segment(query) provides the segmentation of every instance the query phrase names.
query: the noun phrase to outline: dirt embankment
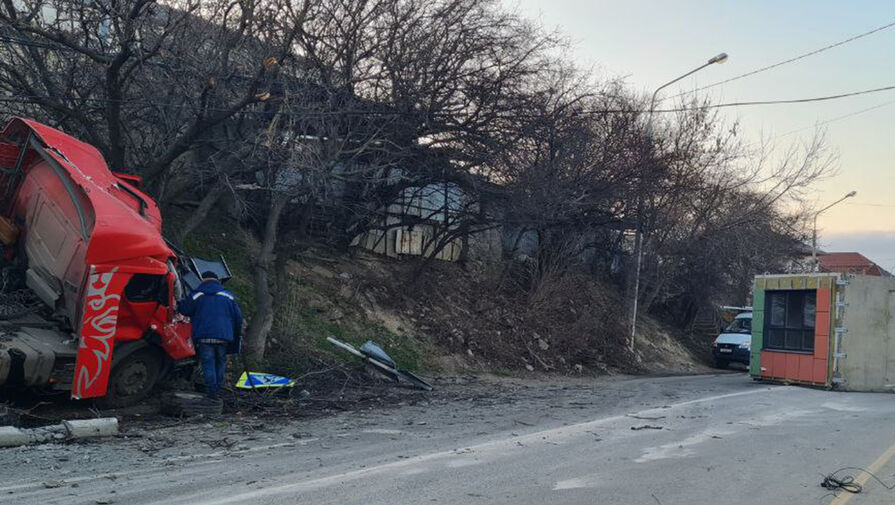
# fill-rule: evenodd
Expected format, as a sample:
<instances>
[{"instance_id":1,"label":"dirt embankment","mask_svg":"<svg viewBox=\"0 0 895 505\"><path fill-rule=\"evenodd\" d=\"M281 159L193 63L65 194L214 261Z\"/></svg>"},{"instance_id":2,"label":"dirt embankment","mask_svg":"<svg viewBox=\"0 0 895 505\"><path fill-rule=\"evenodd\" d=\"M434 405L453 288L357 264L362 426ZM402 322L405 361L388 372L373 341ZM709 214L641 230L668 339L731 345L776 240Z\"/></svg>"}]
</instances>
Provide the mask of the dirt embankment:
<instances>
[{"instance_id":1,"label":"dirt embankment","mask_svg":"<svg viewBox=\"0 0 895 505\"><path fill-rule=\"evenodd\" d=\"M588 375L610 373L688 373L707 371L709 342L698 341L645 315L639 318L638 336L633 355L628 349L627 304L616 286L604 284L587 275L543 276L532 289L532 273L522 264L461 264L436 261L419 270L414 262L395 260L361 251L346 256L320 247L297 251L287 265L287 275L278 292L274 329L269 342L268 370L295 376L333 366L348 358L325 340L328 335L358 345L369 339L378 342L402 367L437 373L489 372L498 374L539 372ZM251 254L221 221L210 221L204 232L190 237L186 247L190 253L208 257L225 256L235 275L228 285L243 303L246 314L252 315Z\"/></svg>"},{"instance_id":2,"label":"dirt embankment","mask_svg":"<svg viewBox=\"0 0 895 505\"><path fill-rule=\"evenodd\" d=\"M279 309L271 356L274 363L307 360L307 352L332 352L324 337L332 335L357 344L369 338L378 342L401 364L410 368L427 368L449 373L476 370L501 374L519 371L573 374L632 373L690 373L707 370L682 342L684 338L648 317L642 317L633 355L628 349L625 303L615 288L583 276L568 276L542 283L536 290L524 289L514 283L512 273L495 266L435 262L419 273L414 265L360 253L349 257L332 256L323 251L309 251L289 266L290 287Z\"/></svg>"},{"instance_id":3,"label":"dirt embankment","mask_svg":"<svg viewBox=\"0 0 895 505\"><path fill-rule=\"evenodd\" d=\"M449 263L436 263L414 279L414 266L369 255L335 256L322 251L305 251L301 260L289 263L287 287L282 292L264 371L286 375L296 379L297 387L287 391L252 392L229 390L225 393L226 419L249 417L322 418L337 412L365 410L431 400L432 394L388 383L325 340L328 335L358 345L369 339L376 341L404 368L413 369L436 384L435 397L472 394L466 387L476 382L475 377L515 375L550 381L565 376L628 374L684 374L710 371L688 349L699 345L667 330L651 318L643 316L633 355L628 349L624 302L613 288L582 278L568 278L530 294L507 282L503 272ZM22 419L29 425L42 425L64 419L96 416L88 404L23 394L6 399L28 414ZM108 413L133 421L153 422L160 419L155 399L137 407ZM231 361L229 385L242 371L240 362ZM247 272L236 272L242 282L247 281Z\"/></svg>"}]
</instances>

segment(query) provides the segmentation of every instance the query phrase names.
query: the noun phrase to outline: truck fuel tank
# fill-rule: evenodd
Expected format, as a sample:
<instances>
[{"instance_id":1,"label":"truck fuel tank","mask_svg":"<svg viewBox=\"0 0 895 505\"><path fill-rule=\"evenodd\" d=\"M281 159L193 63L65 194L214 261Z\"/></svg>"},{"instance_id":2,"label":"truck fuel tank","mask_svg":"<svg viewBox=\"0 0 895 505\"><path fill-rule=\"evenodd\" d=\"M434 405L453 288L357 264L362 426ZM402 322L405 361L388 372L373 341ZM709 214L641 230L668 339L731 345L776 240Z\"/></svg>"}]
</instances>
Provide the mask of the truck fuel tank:
<instances>
[{"instance_id":1,"label":"truck fuel tank","mask_svg":"<svg viewBox=\"0 0 895 505\"><path fill-rule=\"evenodd\" d=\"M42 386L48 384L57 358L74 360L77 352L77 342L69 336L55 329L20 327L0 328L0 385Z\"/></svg>"}]
</instances>

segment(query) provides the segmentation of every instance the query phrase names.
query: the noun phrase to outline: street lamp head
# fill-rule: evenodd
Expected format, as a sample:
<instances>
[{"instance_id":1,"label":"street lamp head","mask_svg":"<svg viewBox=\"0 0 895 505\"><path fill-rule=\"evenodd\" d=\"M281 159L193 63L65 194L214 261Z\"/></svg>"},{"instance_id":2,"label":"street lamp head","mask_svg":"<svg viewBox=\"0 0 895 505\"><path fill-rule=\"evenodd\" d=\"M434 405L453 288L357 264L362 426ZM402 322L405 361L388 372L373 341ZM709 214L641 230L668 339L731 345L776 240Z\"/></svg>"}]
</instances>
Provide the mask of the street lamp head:
<instances>
[{"instance_id":1,"label":"street lamp head","mask_svg":"<svg viewBox=\"0 0 895 505\"><path fill-rule=\"evenodd\" d=\"M708 64L723 63L727 61L728 57L727 53L721 53L717 55L708 60Z\"/></svg>"},{"instance_id":2,"label":"street lamp head","mask_svg":"<svg viewBox=\"0 0 895 505\"><path fill-rule=\"evenodd\" d=\"M852 190L854 191L852 191L845 195L845 198L848 198L856 196L856 191Z\"/></svg>"}]
</instances>

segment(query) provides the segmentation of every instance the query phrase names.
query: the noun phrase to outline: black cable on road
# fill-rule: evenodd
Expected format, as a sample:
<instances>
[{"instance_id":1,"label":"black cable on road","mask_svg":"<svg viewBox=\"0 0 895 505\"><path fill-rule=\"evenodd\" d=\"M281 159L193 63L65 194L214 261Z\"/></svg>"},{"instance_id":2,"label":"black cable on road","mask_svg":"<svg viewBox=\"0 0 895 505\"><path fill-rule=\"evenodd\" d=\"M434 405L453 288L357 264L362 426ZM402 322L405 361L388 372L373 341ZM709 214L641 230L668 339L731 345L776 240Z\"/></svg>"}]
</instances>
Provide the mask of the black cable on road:
<instances>
[{"instance_id":1,"label":"black cable on road","mask_svg":"<svg viewBox=\"0 0 895 505\"><path fill-rule=\"evenodd\" d=\"M855 494L862 492L863 488L860 484L856 483L854 477L850 475L846 475L840 478L834 477L832 474L825 477L821 484L821 486L830 491L836 491L840 490Z\"/></svg>"},{"instance_id":2,"label":"black cable on road","mask_svg":"<svg viewBox=\"0 0 895 505\"><path fill-rule=\"evenodd\" d=\"M866 474L885 488L890 491L895 490L895 484L889 485L873 473L861 467L843 467L825 476L820 485L826 489L834 492L839 491L843 491L855 494L863 492L863 485L857 482L853 475L844 475L840 477L836 474L849 470L851 470Z\"/></svg>"}]
</instances>

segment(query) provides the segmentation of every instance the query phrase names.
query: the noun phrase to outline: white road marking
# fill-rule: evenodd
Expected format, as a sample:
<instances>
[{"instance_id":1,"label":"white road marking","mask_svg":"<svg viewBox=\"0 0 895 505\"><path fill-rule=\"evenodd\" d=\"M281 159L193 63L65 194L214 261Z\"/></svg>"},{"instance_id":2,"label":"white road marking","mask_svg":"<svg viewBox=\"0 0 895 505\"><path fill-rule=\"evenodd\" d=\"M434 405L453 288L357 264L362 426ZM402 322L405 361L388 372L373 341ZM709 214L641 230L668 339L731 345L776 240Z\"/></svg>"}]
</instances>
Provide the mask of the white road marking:
<instances>
[{"instance_id":1,"label":"white road marking","mask_svg":"<svg viewBox=\"0 0 895 505\"><path fill-rule=\"evenodd\" d=\"M584 477L578 477L557 482L553 489L553 491L574 489L591 488L597 487L599 483L595 477L590 477L586 476Z\"/></svg>"},{"instance_id":2,"label":"white road marking","mask_svg":"<svg viewBox=\"0 0 895 505\"><path fill-rule=\"evenodd\" d=\"M838 402L826 402L820 405L824 408L832 410L843 412L863 412L867 410L866 408L857 407L848 405L844 403Z\"/></svg>"},{"instance_id":3,"label":"white road marking","mask_svg":"<svg viewBox=\"0 0 895 505\"><path fill-rule=\"evenodd\" d=\"M716 438L733 435L744 430L736 425L726 425L722 427L710 428L684 439L654 447L649 447L643 450L643 455L633 461L643 463L663 459L687 457L695 453L694 446L698 445ZM786 412L773 413L758 417L745 419L737 424L752 427L762 427L778 425L787 420L806 416L818 412L810 410L794 410Z\"/></svg>"},{"instance_id":4,"label":"white road marking","mask_svg":"<svg viewBox=\"0 0 895 505\"><path fill-rule=\"evenodd\" d=\"M395 435L405 433L401 430L393 429L366 429L361 431L363 432L361 433L372 434Z\"/></svg>"},{"instance_id":5,"label":"white road marking","mask_svg":"<svg viewBox=\"0 0 895 505\"><path fill-rule=\"evenodd\" d=\"M476 459L454 459L446 463L446 466L450 468L460 468L464 467L473 466L483 462Z\"/></svg>"},{"instance_id":6,"label":"white road marking","mask_svg":"<svg viewBox=\"0 0 895 505\"><path fill-rule=\"evenodd\" d=\"M339 485L366 477L383 474L400 474L407 469L416 468L441 460L447 460L460 454L473 453L480 457L484 454L501 455L520 449L520 444L529 445L552 443L575 436L586 435L595 427L619 421L631 422L630 414L644 416L686 406L753 394L791 390L790 386L777 386L712 396L676 403L661 409L648 409L535 432L486 442L457 450L440 451L403 459L393 462L296 482L285 483L264 488L218 497L207 498L208 491L203 491L174 499L168 498L158 503L169 505L179 504L200 505L224 505L238 503L264 503L263 499L275 496L284 495L332 485Z\"/></svg>"},{"instance_id":7,"label":"white road marking","mask_svg":"<svg viewBox=\"0 0 895 505\"><path fill-rule=\"evenodd\" d=\"M672 458L680 458L692 455L696 451L691 447L720 436L721 437L734 434L736 430L710 429L684 439L659 446L645 448L642 455L633 461L640 463Z\"/></svg>"}]
</instances>

